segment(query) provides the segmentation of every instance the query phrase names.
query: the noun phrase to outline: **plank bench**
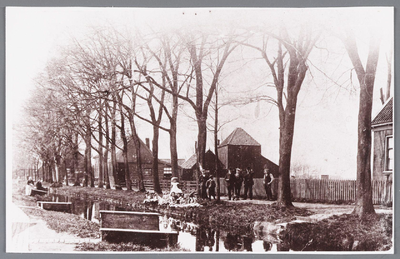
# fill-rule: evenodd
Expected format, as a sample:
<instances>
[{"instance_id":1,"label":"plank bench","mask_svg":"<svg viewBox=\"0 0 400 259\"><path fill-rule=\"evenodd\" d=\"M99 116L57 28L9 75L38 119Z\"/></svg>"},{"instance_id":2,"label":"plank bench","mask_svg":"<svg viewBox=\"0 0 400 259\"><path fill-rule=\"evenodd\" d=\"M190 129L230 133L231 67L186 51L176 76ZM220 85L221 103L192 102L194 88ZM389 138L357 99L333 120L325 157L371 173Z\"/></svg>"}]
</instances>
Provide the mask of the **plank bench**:
<instances>
[{"instance_id":1,"label":"plank bench","mask_svg":"<svg viewBox=\"0 0 400 259\"><path fill-rule=\"evenodd\" d=\"M100 210L100 222L101 226L100 230L102 234L102 239L112 243L127 242L135 242L133 243L148 245L156 247L163 247L176 245L177 241L178 232L174 231L160 231L160 219L161 214L157 213L136 212L128 211L112 211Z\"/></svg>"},{"instance_id":2,"label":"plank bench","mask_svg":"<svg viewBox=\"0 0 400 259\"><path fill-rule=\"evenodd\" d=\"M49 192L48 191L35 189L31 189L31 193L30 194L31 196L40 195L45 195Z\"/></svg>"},{"instance_id":3,"label":"plank bench","mask_svg":"<svg viewBox=\"0 0 400 259\"><path fill-rule=\"evenodd\" d=\"M39 201L38 200L37 205L43 209L47 210L58 211L67 212L71 212L72 208L72 203L70 202L53 202L43 201Z\"/></svg>"}]
</instances>

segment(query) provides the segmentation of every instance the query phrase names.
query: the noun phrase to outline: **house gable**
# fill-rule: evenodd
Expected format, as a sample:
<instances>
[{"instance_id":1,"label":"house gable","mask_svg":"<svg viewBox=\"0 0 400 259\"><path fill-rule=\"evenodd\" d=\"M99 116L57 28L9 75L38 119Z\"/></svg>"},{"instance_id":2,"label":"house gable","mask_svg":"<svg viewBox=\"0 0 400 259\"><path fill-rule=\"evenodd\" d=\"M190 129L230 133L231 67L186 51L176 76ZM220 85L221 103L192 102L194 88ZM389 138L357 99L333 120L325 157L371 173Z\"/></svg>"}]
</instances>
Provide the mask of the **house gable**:
<instances>
[{"instance_id":1,"label":"house gable","mask_svg":"<svg viewBox=\"0 0 400 259\"><path fill-rule=\"evenodd\" d=\"M371 126L374 128L384 125L391 124L393 123L393 97L391 97L386 103L380 111L371 122Z\"/></svg>"},{"instance_id":2,"label":"house gable","mask_svg":"<svg viewBox=\"0 0 400 259\"><path fill-rule=\"evenodd\" d=\"M248 146L261 146L260 144L245 131L241 128L237 128L220 144L219 148L220 147L228 145Z\"/></svg>"}]
</instances>

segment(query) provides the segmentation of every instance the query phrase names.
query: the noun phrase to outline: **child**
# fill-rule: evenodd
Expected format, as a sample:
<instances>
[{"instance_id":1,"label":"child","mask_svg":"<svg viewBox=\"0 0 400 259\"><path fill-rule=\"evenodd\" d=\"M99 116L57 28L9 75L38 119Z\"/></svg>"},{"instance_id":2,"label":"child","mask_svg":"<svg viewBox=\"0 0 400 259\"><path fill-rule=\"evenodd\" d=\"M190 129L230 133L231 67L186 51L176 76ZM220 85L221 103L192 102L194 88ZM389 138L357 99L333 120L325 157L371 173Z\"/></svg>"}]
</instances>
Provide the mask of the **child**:
<instances>
[{"instance_id":1,"label":"child","mask_svg":"<svg viewBox=\"0 0 400 259\"><path fill-rule=\"evenodd\" d=\"M179 183L177 177L173 177L172 179L171 177L171 185L170 196L174 202L175 201L180 197L184 195L183 194L182 190L178 187Z\"/></svg>"}]
</instances>

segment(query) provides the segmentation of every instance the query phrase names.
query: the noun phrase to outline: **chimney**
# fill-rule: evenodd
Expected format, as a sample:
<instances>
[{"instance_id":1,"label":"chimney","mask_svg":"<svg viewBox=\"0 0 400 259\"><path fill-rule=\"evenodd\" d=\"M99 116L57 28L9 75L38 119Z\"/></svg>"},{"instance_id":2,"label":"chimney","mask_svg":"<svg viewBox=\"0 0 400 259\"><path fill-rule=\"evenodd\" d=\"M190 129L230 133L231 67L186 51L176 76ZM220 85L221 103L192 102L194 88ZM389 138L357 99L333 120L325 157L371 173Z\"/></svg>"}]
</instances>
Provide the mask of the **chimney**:
<instances>
[{"instance_id":1,"label":"chimney","mask_svg":"<svg viewBox=\"0 0 400 259\"><path fill-rule=\"evenodd\" d=\"M217 140L217 146L221 145L220 144L220 140L218 138Z\"/></svg>"},{"instance_id":2,"label":"chimney","mask_svg":"<svg viewBox=\"0 0 400 259\"><path fill-rule=\"evenodd\" d=\"M150 142L149 138L147 138L145 139L146 145L150 150Z\"/></svg>"}]
</instances>

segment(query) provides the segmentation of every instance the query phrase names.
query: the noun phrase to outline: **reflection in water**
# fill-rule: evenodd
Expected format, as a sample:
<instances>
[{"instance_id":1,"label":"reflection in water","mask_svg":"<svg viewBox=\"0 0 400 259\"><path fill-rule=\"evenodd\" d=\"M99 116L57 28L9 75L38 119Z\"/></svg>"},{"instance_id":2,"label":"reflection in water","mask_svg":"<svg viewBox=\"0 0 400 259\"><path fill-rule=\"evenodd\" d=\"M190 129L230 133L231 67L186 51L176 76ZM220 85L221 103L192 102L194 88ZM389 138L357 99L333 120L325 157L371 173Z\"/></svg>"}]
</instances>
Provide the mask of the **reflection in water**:
<instances>
[{"instance_id":1,"label":"reflection in water","mask_svg":"<svg viewBox=\"0 0 400 259\"><path fill-rule=\"evenodd\" d=\"M263 243L263 248L264 248L266 252L271 250L272 246L273 245L269 242L264 240Z\"/></svg>"},{"instance_id":2,"label":"reflection in water","mask_svg":"<svg viewBox=\"0 0 400 259\"><path fill-rule=\"evenodd\" d=\"M201 226L202 227L198 227L196 235L196 251L213 251L213 248L215 244L215 233L216 231L208 227L208 228Z\"/></svg>"},{"instance_id":3,"label":"reflection in water","mask_svg":"<svg viewBox=\"0 0 400 259\"><path fill-rule=\"evenodd\" d=\"M265 236L253 235L245 236L222 231L212 228L208 226L200 225L175 219L165 215L160 217L160 231L178 231L179 235L177 241L182 248L192 251L217 252L227 252L231 251L238 252L244 251L253 252L274 252L279 251L281 246L277 246L277 242L272 242L265 238ZM52 195L52 201L57 202L72 202L72 213L94 222L100 223L100 210L112 210L119 211L130 210L116 205L101 201L93 201L84 197L80 199L76 198L57 195ZM282 247L282 250L286 249Z\"/></svg>"},{"instance_id":4,"label":"reflection in water","mask_svg":"<svg viewBox=\"0 0 400 259\"><path fill-rule=\"evenodd\" d=\"M249 251L249 252L253 251L252 248L253 239L250 237L243 237L243 246L244 250Z\"/></svg>"}]
</instances>

